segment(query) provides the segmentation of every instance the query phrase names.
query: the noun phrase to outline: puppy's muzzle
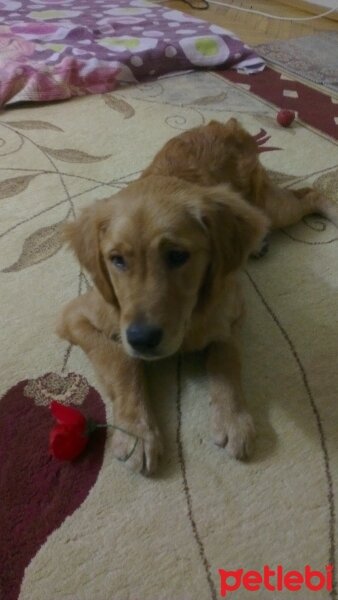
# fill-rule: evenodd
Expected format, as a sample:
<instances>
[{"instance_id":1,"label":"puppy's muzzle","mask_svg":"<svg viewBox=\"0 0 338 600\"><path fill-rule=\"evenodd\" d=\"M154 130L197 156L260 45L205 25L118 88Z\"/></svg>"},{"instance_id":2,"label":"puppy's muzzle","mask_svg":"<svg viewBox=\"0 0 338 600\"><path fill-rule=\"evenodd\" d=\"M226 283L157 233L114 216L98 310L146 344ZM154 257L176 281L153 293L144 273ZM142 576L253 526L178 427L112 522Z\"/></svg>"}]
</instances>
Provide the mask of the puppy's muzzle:
<instances>
[{"instance_id":1,"label":"puppy's muzzle","mask_svg":"<svg viewBox=\"0 0 338 600\"><path fill-rule=\"evenodd\" d=\"M142 323L132 323L128 328L126 332L126 336L128 344L136 351L142 353L150 353L156 350L162 339L163 335L162 329L156 326L146 324Z\"/></svg>"}]
</instances>

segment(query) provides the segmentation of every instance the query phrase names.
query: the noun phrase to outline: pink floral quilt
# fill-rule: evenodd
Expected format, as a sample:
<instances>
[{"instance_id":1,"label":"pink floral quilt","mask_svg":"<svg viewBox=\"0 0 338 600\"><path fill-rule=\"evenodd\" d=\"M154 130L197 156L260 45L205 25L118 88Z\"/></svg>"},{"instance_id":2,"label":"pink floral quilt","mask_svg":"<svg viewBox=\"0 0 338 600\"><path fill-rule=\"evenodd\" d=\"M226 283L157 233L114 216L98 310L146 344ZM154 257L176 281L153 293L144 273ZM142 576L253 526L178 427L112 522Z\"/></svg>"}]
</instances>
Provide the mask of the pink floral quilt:
<instances>
[{"instance_id":1,"label":"pink floral quilt","mask_svg":"<svg viewBox=\"0 0 338 600\"><path fill-rule=\"evenodd\" d=\"M178 11L140 0L38 0L0 0L0 105L20 101L47 101L64 99L72 96L113 91L121 82L130 83L161 76L169 73L199 68L233 68L249 72L261 71L265 64L253 51L230 32Z\"/></svg>"}]
</instances>

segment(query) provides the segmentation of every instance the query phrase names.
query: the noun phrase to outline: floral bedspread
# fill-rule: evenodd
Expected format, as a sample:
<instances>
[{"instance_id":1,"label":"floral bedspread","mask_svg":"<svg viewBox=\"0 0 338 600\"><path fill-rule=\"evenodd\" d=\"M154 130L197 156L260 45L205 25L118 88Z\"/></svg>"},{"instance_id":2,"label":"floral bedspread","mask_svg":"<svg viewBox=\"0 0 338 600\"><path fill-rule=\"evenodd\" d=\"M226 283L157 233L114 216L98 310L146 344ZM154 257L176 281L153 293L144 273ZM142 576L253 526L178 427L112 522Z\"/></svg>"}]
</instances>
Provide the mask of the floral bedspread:
<instances>
[{"instance_id":1,"label":"floral bedspread","mask_svg":"<svg viewBox=\"0 0 338 600\"><path fill-rule=\"evenodd\" d=\"M64 99L72 96L112 91L122 82L134 82L175 72L199 68L235 68L250 72L261 70L264 64L262 59L230 32L183 13L141 0L39 0L0 0L0 105L20 101L46 101Z\"/></svg>"}]
</instances>

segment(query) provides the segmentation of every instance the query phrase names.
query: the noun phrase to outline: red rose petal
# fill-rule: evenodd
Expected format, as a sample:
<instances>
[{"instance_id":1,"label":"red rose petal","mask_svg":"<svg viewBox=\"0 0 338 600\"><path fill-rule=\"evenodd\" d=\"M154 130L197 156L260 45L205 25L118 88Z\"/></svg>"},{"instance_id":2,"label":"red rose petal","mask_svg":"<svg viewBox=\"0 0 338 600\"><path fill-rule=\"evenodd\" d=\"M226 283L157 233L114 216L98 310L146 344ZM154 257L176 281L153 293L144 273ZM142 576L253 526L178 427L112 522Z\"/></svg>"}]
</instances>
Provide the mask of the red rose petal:
<instances>
[{"instance_id":1,"label":"red rose petal","mask_svg":"<svg viewBox=\"0 0 338 600\"><path fill-rule=\"evenodd\" d=\"M86 424L86 420L83 414L78 410L70 406L66 406L56 401L52 401L50 407L51 412L58 423L62 424L75 425L79 425L85 428Z\"/></svg>"},{"instance_id":2,"label":"red rose petal","mask_svg":"<svg viewBox=\"0 0 338 600\"><path fill-rule=\"evenodd\" d=\"M57 425L51 430L49 440L49 449L51 454L56 458L60 460L72 460L78 457L84 450L88 442L88 437L82 431L77 428L64 426L65 425Z\"/></svg>"},{"instance_id":3,"label":"red rose petal","mask_svg":"<svg viewBox=\"0 0 338 600\"><path fill-rule=\"evenodd\" d=\"M49 441L49 449L52 455L59 460L73 460L81 454L87 445L88 441L88 437L81 432L72 429L68 429L62 425L58 425L50 432Z\"/></svg>"}]
</instances>

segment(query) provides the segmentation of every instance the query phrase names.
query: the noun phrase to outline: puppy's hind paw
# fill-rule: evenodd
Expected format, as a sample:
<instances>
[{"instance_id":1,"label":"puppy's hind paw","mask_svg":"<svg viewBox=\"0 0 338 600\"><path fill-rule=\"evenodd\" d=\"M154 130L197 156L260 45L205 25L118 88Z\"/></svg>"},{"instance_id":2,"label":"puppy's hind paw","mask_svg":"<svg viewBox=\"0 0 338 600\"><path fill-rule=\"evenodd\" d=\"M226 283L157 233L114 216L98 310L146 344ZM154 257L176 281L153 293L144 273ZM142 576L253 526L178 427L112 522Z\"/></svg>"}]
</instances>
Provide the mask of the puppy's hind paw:
<instances>
[{"instance_id":1,"label":"puppy's hind paw","mask_svg":"<svg viewBox=\"0 0 338 600\"><path fill-rule=\"evenodd\" d=\"M257 251L253 252L250 256L250 257L255 259L259 259L266 255L269 249L269 236L266 236L263 240L260 247Z\"/></svg>"}]
</instances>

